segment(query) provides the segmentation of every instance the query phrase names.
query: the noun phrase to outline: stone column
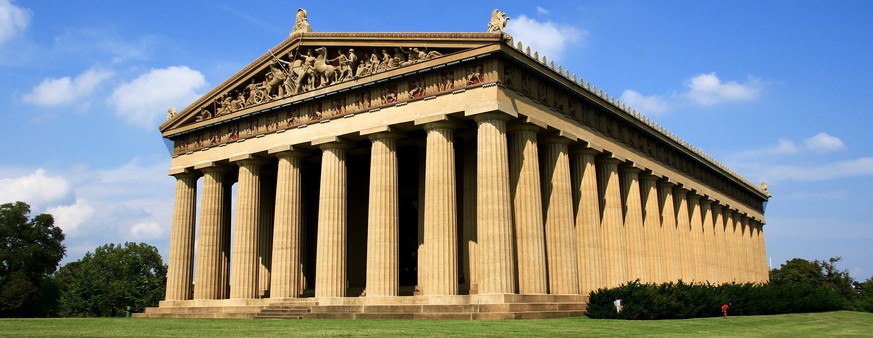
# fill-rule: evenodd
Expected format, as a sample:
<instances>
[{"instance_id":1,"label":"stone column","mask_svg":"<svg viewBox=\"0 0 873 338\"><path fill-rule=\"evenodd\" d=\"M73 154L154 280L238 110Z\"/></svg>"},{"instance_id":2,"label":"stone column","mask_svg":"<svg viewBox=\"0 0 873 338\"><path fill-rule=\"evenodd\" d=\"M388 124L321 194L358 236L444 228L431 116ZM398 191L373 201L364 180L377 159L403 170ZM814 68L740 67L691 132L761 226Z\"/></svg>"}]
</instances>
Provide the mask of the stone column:
<instances>
[{"instance_id":1,"label":"stone column","mask_svg":"<svg viewBox=\"0 0 873 338\"><path fill-rule=\"evenodd\" d=\"M466 283L468 284L470 294L474 294L478 293L478 259L477 250L478 244L477 231L477 186L476 182L477 170L477 148L475 135L471 135L468 139L465 139L463 165L463 213L462 217L463 227L463 245L465 252L465 256L463 260L463 271Z\"/></svg>"},{"instance_id":2,"label":"stone column","mask_svg":"<svg viewBox=\"0 0 873 338\"><path fill-rule=\"evenodd\" d=\"M703 266L703 280L713 283L717 282L715 275L715 271L717 270L717 262L715 258L715 250L713 230L713 223L711 209L712 202L708 199L700 199L700 209L702 221L702 235L700 255Z\"/></svg>"},{"instance_id":3,"label":"stone column","mask_svg":"<svg viewBox=\"0 0 873 338\"><path fill-rule=\"evenodd\" d=\"M277 178L272 251L271 298L296 298L301 295L302 265L301 255L302 243L303 211L301 171L301 159L304 153L283 148L280 152L270 151L279 158Z\"/></svg>"},{"instance_id":4,"label":"stone column","mask_svg":"<svg viewBox=\"0 0 873 338\"><path fill-rule=\"evenodd\" d=\"M757 246L758 242L757 235L758 237L757 223L754 219L750 219L749 223L750 233L750 248L749 252L751 257L751 262L750 266L752 270L751 275L751 280L754 282L759 282L761 278L760 272L760 268L759 251Z\"/></svg>"},{"instance_id":5,"label":"stone column","mask_svg":"<svg viewBox=\"0 0 873 338\"><path fill-rule=\"evenodd\" d=\"M324 143L317 144L322 151L322 160L320 184L318 213L316 261L315 297L345 297L347 289L346 267L347 243L347 181L346 150L349 145L335 140Z\"/></svg>"},{"instance_id":6,"label":"stone column","mask_svg":"<svg viewBox=\"0 0 873 338\"><path fill-rule=\"evenodd\" d=\"M204 175L203 190L201 201L200 228L198 235L196 277L196 281L194 293L194 299L224 299L222 285L227 281L221 279L222 258L221 245L221 223L224 211L223 199L224 191L224 176L226 168L214 166L210 166L200 169Z\"/></svg>"},{"instance_id":7,"label":"stone column","mask_svg":"<svg viewBox=\"0 0 873 338\"><path fill-rule=\"evenodd\" d=\"M259 225L258 234L258 257L259 265L258 290L259 298L265 298L270 297L270 289L272 262L272 240L274 221L276 186L276 173L262 170L261 177L261 189Z\"/></svg>"},{"instance_id":8,"label":"stone column","mask_svg":"<svg viewBox=\"0 0 873 338\"><path fill-rule=\"evenodd\" d=\"M661 228L660 211L658 205L657 176L647 173L640 176L640 190L646 246L647 268L648 282L661 283L668 281L665 277L665 267L663 237L663 229Z\"/></svg>"},{"instance_id":9,"label":"stone column","mask_svg":"<svg viewBox=\"0 0 873 338\"><path fill-rule=\"evenodd\" d=\"M575 220L575 234L577 246L577 260L580 294L587 295L592 291L606 286L604 279L604 266L602 260L602 243L601 232L600 211L595 163L595 156L600 153L595 150L582 147L573 147L571 151L571 159L572 179L574 192Z\"/></svg>"},{"instance_id":10,"label":"stone column","mask_svg":"<svg viewBox=\"0 0 873 338\"><path fill-rule=\"evenodd\" d=\"M711 212L713 216L713 239L714 251L710 253L715 261L716 273L715 282L721 284L727 282L727 266L724 254L726 252L726 248L724 244L725 225L721 203L713 203Z\"/></svg>"},{"instance_id":11,"label":"stone column","mask_svg":"<svg viewBox=\"0 0 873 338\"><path fill-rule=\"evenodd\" d=\"M620 161L613 158L605 157L598 160L597 165L598 186L600 195L601 215L601 229L603 253L603 259L606 287L614 287L628 282L626 233L622 218L621 196L619 184L618 165Z\"/></svg>"},{"instance_id":12,"label":"stone column","mask_svg":"<svg viewBox=\"0 0 873 338\"><path fill-rule=\"evenodd\" d=\"M693 253L692 246L692 235L690 221L690 217L687 196L689 191L678 187L674 189L674 198L676 205L677 237L680 255L679 260L679 264L681 271L681 279L687 283L692 282L695 278Z\"/></svg>"},{"instance_id":13,"label":"stone column","mask_svg":"<svg viewBox=\"0 0 873 338\"><path fill-rule=\"evenodd\" d=\"M690 225L691 237L690 235L691 260L693 267L692 281L697 282L705 282L705 261L703 245L703 230L700 203L701 196L691 191L687 196L688 208L690 216Z\"/></svg>"},{"instance_id":14,"label":"stone column","mask_svg":"<svg viewBox=\"0 0 873 338\"><path fill-rule=\"evenodd\" d=\"M456 233L457 229L455 159L453 140L454 124L443 121L430 123L423 126L427 133L425 169L424 226L423 241L426 248L423 259L424 263L422 274L425 280L419 282L423 295L456 295L458 290Z\"/></svg>"},{"instance_id":15,"label":"stone column","mask_svg":"<svg viewBox=\"0 0 873 338\"><path fill-rule=\"evenodd\" d=\"M232 237L231 228L233 208L233 187L232 183L228 177L231 174L226 174L224 179L225 183L223 188L224 190L221 203L222 207L222 214L220 228L221 237L220 242L221 253L220 260L220 269L219 280L221 284L221 290L219 293L223 299L229 298L230 294L230 288L229 284L230 280L231 238ZM235 178L238 174L234 174Z\"/></svg>"},{"instance_id":16,"label":"stone column","mask_svg":"<svg viewBox=\"0 0 873 338\"><path fill-rule=\"evenodd\" d=\"M629 166L622 166L620 170L620 178L622 201L623 218L625 227L627 244L628 280L634 280L638 278L645 283L650 282L647 271L646 264L646 241L644 234L639 178L640 169Z\"/></svg>"},{"instance_id":17,"label":"stone column","mask_svg":"<svg viewBox=\"0 0 873 338\"><path fill-rule=\"evenodd\" d=\"M232 245L230 277L231 282L230 299L253 299L258 297L258 279L259 273L258 250L260 207L260 173L263 162L250 156L243 156L238 160L234 161L239 165L239 176L236 209L236 219Z\"/></svg>"},{"instance_id":18,"label":"stone column","mask_svg":"<svg viewBox=\"0 0 873 338\"><path fill-rule=\"evenodd\" d=\"M663 254L665 263L665 281L671 281L675 282L682 278L681 261L681 253L678 228L677 223L673 190L675 185L665 180L658 181L658 195L660 211L660 217L662 224L662 238L664 250Z\"/></svg>"},{"instance_id":19,"label":"stone column","mask_svg":"<svg viewBox=\"0 0 873 338\"><path fill-rule=\"evenodd\" d=\"M189 173L176 174L176 187L170 249L170 257L168 263L167 282L165 300L185 300L190 299L192 287L192 278L194 263L194 241L195 227L196 195L198 175Z\"/></svg>"},{"instance_id":20,"label":"stone column","mask_svg":"<svg viewBox=\"0 0 873 338\"><path fill-rule=\"evenodd\" d=\"M397 142L398 134L384 132L368 135L372 142L371 149L367 245L366 296L397 296L399 287L399 203L397 157Z\"/></svg>"},{"instance_id":21,"label":"stone column","mask_svg":"<svg viewBox=\"0 0 873 338\"><path fill-rule=\"evenodd\" d=\"M477 126L478 159L477 164L477 217L479 268L479 294L506 294L515 292L514 274L512 221L509 182L509 165L506 132L506 122L511 116L500 113L487 113L474 116Z\"/></svg>"},{"instance_id":22,"label":"stone column","mask_svg":"<svg viewBox=\"0 0 873 338\"><path fill-rule=\"evenodd\" d=\"M736 244L738 225L735 219L735 212L729 208L725 208L723 211L725 219L726 227L725 241L726 245L726 256L729 269L729 277L727 281L734 282L739 282L739 266L737 258L737 248Z\"/></svg>"},{"instance_id":23,"label":"stone column","mask_svg":"<svg viewBox=\"0 0 873 338\"><path fill-rule=\"evenodd\" d=\"M561 136L554 136L543 139L544 147L542 182L543 211L545 219L546 248L549 279L550 294L579 294L579 289L573 207L568 145L571 141Z\"/></svg>"},{"instance_id":24,"label":"stone column","mask_svg":"<svg viewBox=\"0 0 873 338\"><path fill-rule=\"evenodd\" d=\"M763 228L764 224L759 224L758 232L758 236L759 258L762 262L761 271L761 282L765 283L769 283L770 279L769 273L770 269L766 251Z\"/></svg>"},{"instance_id":25,"label":"stone column","mask_svg":"<svg viewBox=\"0 0 873 338\"><path fill-rule=\"evenodd\" d=\"M742 256L743 267L742 267L744 282L753 282L754 278L753 273L751 249L751 234L750 219L746 216L741 216L742 235L740 247L742 251L741 258Z\"/></svg>"},{"instance_id":26,"label":"stone column","mask_svg":"<svg viewBox=\"0 0 873 338\"><path fill-rule=\"evenodd\" d=\"M522 124L510 126L510 148L509 152L510 166L510 184L513 207L516 245L516 259L518 263L518 286L520 294L545 294L548 290L545 245L545 239L542 209L542 198L540 186L540 176L537 143L537 135L538 127L530 124Z\"/></svg>"}]
</instances>

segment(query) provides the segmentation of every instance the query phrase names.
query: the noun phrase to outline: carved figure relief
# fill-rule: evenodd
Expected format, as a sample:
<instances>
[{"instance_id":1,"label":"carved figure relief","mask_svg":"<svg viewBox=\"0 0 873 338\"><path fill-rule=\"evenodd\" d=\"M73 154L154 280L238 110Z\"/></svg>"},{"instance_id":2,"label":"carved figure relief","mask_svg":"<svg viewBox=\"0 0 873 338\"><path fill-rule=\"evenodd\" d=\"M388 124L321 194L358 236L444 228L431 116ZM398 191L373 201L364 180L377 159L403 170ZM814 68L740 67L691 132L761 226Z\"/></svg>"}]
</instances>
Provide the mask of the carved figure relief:
<instances>
[{"instance_id":1,"label":"carved figure relief","mask_svg":"<svg viewBox=\"0 0 873 338\"><path fill-rule=\"evenodd\" d=\"M480 63L479 65L469 66L467 67L465 76L466 80L466 85L475 85L483 82L483 67Z\"/></svg>"},{"instance_id":2,"label":"carved figure relief","mask_svg":"<svg viewBox=\"0 0 873 338\"><path fill-rule=\"evenodd\" d=\"M449 91L454 89L454 72L452 71L441 72L439 76L438 92L444 92Z\"/></svg>"}]
</instances>

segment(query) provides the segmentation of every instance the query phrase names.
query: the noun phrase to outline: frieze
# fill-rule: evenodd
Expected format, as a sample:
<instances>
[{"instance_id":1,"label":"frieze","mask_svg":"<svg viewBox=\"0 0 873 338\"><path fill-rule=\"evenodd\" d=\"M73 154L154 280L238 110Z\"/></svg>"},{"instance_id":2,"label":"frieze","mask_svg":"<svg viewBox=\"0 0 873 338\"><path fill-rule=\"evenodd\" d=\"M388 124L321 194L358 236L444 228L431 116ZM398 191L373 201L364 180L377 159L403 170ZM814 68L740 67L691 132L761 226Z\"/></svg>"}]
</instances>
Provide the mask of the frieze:
<instances>
[{"instance_id":1,"label":"frieze","mask_svg":"<svg viewBox=\"0 0 873 338\"><path fill-rule=\"evenodd\" d=\"M510 64L500 63L500 82L507 88L513 90L518 94L527 97L556 112L570 117L577 122L631 148L636 150L681 173L723 193L758 211L763 211L763 206L759 198L699 162L683 152L666 143L661 139L636 127L602 108L597 107L575 95L571 95L563 88L559 88L547 80L529 75Z\"/></svg>"},{"instance_id":2,"label":"frieze","mask_svg":"<svg viewBox=\"0 0 873 338\"><path fill-rule=\"evenodd\" d=\"M441 68L418 76L411 76L383 82L374 85L330 95L322 99L295 103L289 106L248 117L233 123L224 123L195 132L184 134L174 138L174 156L222 145L231 142L236 142L266 134L319 122L335 117L369 111L374 109L396 105L402 103L454 92L461 89L480 86L497 81L486 70L486 63L495 61L479 61L473 63Z\"/></svg>"}]
</instances>

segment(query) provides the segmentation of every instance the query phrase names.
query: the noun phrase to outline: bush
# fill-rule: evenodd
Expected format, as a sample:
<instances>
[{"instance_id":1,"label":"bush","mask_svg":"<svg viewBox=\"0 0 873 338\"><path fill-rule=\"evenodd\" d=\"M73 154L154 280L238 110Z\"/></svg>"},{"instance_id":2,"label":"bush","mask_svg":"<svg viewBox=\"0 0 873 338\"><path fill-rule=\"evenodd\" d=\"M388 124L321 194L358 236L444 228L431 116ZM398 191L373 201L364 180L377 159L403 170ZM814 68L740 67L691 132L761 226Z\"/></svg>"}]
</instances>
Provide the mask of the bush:
<instances>
[{"instance_id":1,"label":"bush","mask_svg":"<svg viewBox=\"0 0 873 338\"><path fill-rule=\"evenodd\" d=\"M721 316L721 304L733 302L728 314L735 315L756 315L831 311L847 309L849 303L834 289L806 284L769 284L735 283L718 285L706 284L687 284L683 282L658 284L642 284L637 280L612 289L600 289L591 293L588 305L587 315L592 318L645 319L677 319ZM612 302L617 299L623 300L623 311L618 314Z\"/></svg>"}]
</instances>

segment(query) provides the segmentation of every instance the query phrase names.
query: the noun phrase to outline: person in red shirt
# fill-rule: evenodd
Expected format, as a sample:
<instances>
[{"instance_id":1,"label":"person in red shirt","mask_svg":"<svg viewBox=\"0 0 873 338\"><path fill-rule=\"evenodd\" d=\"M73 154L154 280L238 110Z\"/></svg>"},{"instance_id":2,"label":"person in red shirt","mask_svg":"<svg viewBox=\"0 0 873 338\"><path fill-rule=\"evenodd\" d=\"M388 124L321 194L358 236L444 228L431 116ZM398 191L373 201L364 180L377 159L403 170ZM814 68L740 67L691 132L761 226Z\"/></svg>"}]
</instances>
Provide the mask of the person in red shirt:
<instances>
[{"instance_id":1,"label":"person in red shirt","mask_svg":"<svg viewBox=\"0 0 873 338\"><path fill-rule=\"evenodd\" d=\"M730 301L729 303L723 304L721 308L722 311L724 315L725 320L726 319L728 315L727 313L728 309L732 304Z\"/></svg>"}]
</instances>

